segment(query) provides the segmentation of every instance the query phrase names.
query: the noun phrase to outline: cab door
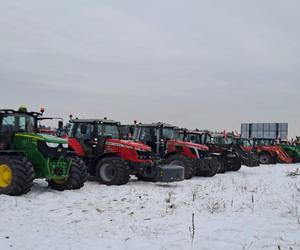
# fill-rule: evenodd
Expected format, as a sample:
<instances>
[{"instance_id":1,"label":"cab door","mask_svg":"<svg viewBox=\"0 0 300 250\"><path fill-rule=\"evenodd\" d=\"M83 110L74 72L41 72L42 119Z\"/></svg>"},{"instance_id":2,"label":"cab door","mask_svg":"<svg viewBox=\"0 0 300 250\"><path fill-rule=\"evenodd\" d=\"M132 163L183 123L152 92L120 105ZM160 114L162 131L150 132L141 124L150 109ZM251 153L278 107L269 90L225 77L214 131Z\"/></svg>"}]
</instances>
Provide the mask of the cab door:
<instances>
[{"instance_id":1,"label":"cab door","mask_svg":"<svg viewBox=\"0 0 300 250\"><path fill-rule=\"evenodd\" d=\"M75 132L74 136L83 148L85 153L85 155L92 155L93 153L93 143L92 141L95 136L96 136L95 125L91 123L78 123L76 129L75 127Z\"/></svg>"}]
</instances>

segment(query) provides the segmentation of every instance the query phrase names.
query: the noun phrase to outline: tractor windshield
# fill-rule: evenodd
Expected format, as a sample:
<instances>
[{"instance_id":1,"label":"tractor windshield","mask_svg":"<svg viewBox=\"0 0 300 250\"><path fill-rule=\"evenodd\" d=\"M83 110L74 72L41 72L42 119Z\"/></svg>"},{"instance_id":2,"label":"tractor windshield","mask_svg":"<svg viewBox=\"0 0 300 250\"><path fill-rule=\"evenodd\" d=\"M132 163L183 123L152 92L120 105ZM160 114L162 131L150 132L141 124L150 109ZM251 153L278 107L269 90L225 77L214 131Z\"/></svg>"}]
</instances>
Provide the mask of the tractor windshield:
<instances>
[{"instance_id":1,"label":"tractor windshield","mask_svg":"<svg viewBox=\"0 0 300 250\"><path fill-rule=\"evenodd\" d=\"M167 140L174 139L175 137L175 132L173 128L163 128L162 135L162 139Z\"/></svg>"},{"instance_id":2,"label":"tractor windshield","mask_svg":"<svg viewBox=\"0 0 300 250\"><path fill-rule=\"evenodd\" d=\"M25 132L32 133L36 131L36 118L27 114L23 113L25 114L3 114L0 118L0 131L5 134L10 134L16 132Z\"/></svg>"},{"instance_id":3,"label":"tractor windshield","mask_svg":"<svg viewBox=\"0 0 300 250\"><path fill-rule=\"evenodd\" d=\"M270 139L258 139L260 140L255 140L255 146L270 146L275 145L275 144L274 140Z\"/></svg>"},{"instance_id":4,"label":"tractor windshield","mask_svg":"<svg viewBox=\"0 0 300 250\"><path fill-rule=\"evenodd\" d=\"M228 145L234 143L234 141L232 137L228 137L224 138L223 136L218 136L214 137L214 142L217 144L224 145Z\"/></svg>"},{"instance_id":5,"label":"tractor windshield","mask_svg":"<svg viewBox=\"0 0 300 250\"><path fill-rule=\"evenodd\" d=\"M201 134L187 134L186 137L185 141L191 142L192 143L201 144L202 140L201 139Z\"/></svg>"},{"instance_id":6,"label":"tractor windshield","mask_svg":"<svg viewBox=\"0 0 300 250\"><path fill-rule=\"evenodd\" d=\"M100 125L101 128L99 130L99 135L107 137L111 137L113 139L120 139L120 134L119 129L117 125L118 124L104 124Z\"/></svg>"},{"instance_id":7,"label":"tractor windshield","mask_svg":"<svg viewBox=\"0 0 300 250\"><path fill-rule=\"evenodd\" d=\"M242 146L249 147L253 146L253 141L248 139L241 139L237 140L237 143Z\"/></svg>"}]
</instances>

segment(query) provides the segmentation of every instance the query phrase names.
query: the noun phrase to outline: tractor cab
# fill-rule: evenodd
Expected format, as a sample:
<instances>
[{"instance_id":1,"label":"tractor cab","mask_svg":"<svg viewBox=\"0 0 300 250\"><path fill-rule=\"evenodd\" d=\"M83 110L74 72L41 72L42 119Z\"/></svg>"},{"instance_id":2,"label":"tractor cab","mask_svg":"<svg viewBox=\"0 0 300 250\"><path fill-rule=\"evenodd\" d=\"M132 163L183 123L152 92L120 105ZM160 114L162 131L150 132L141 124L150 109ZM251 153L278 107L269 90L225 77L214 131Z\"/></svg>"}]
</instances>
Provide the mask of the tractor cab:
<instances>
[{"instance_id":1,"label":"tractor cab","mask_svg":"<svg viewBox=\"0 0 300 250\"><path fill-rule=\"evenodd\" d=\"M141 142L147 145L151 148L153 152L161 157L163 157L165 153L167 142L175 137L175 133L174 128L176 127L168 124L160 123L154 123L152 124L141 124L137 125L135 131L134 130L133 140L137 142Z\"/></svg>"},{"instance_id":2,"label":"tractor cab","mask_svg":"<svg viewBox=\"0 0 300 250\"><path fill-rule=\"evenodd\" d=\"M79 155L96 155L104 152L105 148L104 149L106 140L110 139L114 139L119 140L120 138L120 134L119 127L120 123L112 120L102 119L75 119L70 121L71 127L69 132L69 136L70 144L75 150L79 152Z\"/></svg>"},{"instance_id":3,"label":"tractor cab","mask_svg":"<svg viewBox=\"0 0 300 250\"><path fill-rule=\"evenodd\" d=\"M16 133L35 133L37 130L37 118L42 114L35 112L27 112L27 109L21 107L18 111L5 109L0 111L0 150L9 149L14 145L12 143L13 137Z\"/></svg>"}]
</instances>

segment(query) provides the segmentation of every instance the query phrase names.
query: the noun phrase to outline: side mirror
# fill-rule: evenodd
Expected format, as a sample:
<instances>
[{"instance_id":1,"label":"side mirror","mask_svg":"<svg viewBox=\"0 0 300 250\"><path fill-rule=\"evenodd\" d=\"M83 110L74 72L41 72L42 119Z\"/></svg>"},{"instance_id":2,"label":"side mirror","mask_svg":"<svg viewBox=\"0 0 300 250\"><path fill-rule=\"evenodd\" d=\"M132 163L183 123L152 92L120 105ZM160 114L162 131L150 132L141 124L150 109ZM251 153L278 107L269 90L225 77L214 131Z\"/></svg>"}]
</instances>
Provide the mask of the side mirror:
<instances>
[{"instance_id":1,"label":"side mirror","mask_svg":"<svg viewBox=\"0 0 300 250\"><path fill-rule=\"evenodd\" d=\"M80 126L80 130L81 134L84 134L84 136L87 132L87 125L85 124L81 124Z\"/></svg>"},{"instance_id":2,"label":"side mirror","mask_svg":"<svg viewBox=\"0 0 300 250\"><path fill-rule=\"evenodd\" d=\"M58 121L58 129L61 130L63 129L63 122L62 121Z\"/></svg>"}]
</instances>

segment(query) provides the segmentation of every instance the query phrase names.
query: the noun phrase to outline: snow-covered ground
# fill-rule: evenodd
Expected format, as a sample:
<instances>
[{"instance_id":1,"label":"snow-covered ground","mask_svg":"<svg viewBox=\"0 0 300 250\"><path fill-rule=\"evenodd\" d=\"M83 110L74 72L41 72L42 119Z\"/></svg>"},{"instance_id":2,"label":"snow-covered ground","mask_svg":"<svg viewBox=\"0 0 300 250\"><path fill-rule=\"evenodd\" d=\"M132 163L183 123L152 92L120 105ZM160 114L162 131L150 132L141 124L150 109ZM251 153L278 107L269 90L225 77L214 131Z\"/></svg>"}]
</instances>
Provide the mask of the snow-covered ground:
<instances>
[{"instance_id":1,"label":"snow-covered ground","mask_svg":"<svg viewBox=\"0 0 300 250\"><path fill-rule=\"evenodd\" d=\"M179 183L164 185L157 183L146 183L132 179L128 185L109 187L90 181L81 190L75 191L58 192L49 189L44 181L37 181L32 191L26 195L19 197L0 196L0 212L1 216L0 231L0 249L125 249L153 250L158 249L287 249L300 249L300 176L288 176L289 172L296 171L300 165L276 165L253 168L244 167L238 172L219 175L212 178L197 178Z\"/></svg>"}]
</instances>

